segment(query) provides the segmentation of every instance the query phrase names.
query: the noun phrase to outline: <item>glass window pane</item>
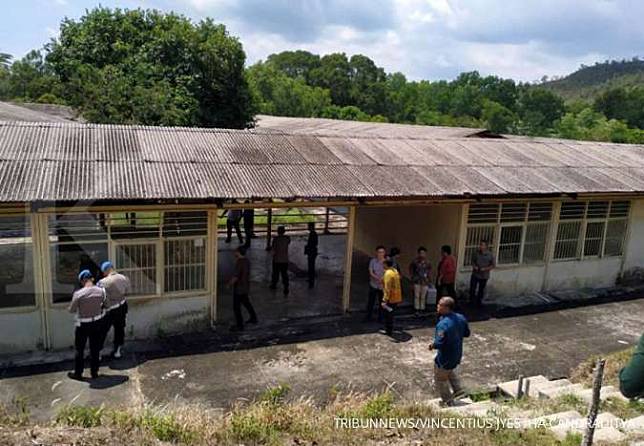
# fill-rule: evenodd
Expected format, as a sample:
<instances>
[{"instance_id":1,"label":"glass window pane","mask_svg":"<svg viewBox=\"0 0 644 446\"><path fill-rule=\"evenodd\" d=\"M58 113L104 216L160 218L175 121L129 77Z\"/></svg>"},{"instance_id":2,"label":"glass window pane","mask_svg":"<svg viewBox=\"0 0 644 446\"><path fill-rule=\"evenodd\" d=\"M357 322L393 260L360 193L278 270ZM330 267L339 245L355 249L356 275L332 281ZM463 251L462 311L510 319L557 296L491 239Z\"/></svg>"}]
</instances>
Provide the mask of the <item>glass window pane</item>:
<instances>
[{"instance_id":1,"label":"glass window pane","mask_svg":"<svg viewBox=\"0 0 644 446\"><path fill-rule=\"evenodd\" d=\"M613 201L611 204L609 217L612 218L627 217L629 213L630 207L630 201Z\"/></svg>"},{"instance_id":2,"label":"glass window pane","mask_svg":"<svg viewBox=\"0 0 644 446\"><path fill-rule=\"evenodd\" d=\"M564 202L561 207L560 214L560 220L579 219L583 219L585 214L586 202L579 202L575 201L573 202Z\"/></svg>"},{"instance_id":3,"label":"glass window pane","mask_svg":"<svg viewBox=\"0 0 644 446\"><path fill-rule=\"evenodd\" d=\"M132 295L147 295L156 294L156 275L157 271L156 262L156 243L141 243L139 244L129 244L117 245L115 251L115 268L128 277L131 283Z\"/></svg>"},{"instance_id":4,"label":"glass window pane","mask_svg":"<svg viewBox=\"0 0 644 446\"><path fill-rule=\"evenodd\" d=\"M587 218L589 219L602 218L606 218L608 213L609 201L592 201L588 203Z\"/></svg>"},{"instance_id":5,"label":"glass window pane","mask_svg":"<svg viewBox=\"0 0 644 446\"><path fill-rule=\"evenodd\" d=\"M499 204L495 203L478 203L469 205L468 222L471 223L496 223L498 219L499 208Z\"/></svg>"},{"instance_id":6,"label":"glass window pane","mask_svg":"<svg viewBox=\"0 0 644 446\"><path fill-rule=\"evenodd\" d=\"M501 230L499 245L498 262L500 264L505 264L518 263L519 260L521 241L523 230L523 226L511 226L507 227L502 227Z\"/></svg>"},{"instance_id":7,"label":"glass window pane","mask_svg":"<svg viewBox=\"0 0 644 446\"><path fill-rule=\"evenodd\" d=\"M98 281L102 276L100 269L100 263L108 259L108 243L57 243L51 246L50 251L50 259L52 279L52 297L54 303L67 302L71 300L72 294L78 287L78 276L79 272L85 269L89 269Z\"/></svg>"},{"instance_id":8,"label":"glass window pane","mask_svg":"<svg viewBox=\"0 0 644 446\"><path fill-rule=\"evenodd\" d=\"M49 234L50 242L70 242L93 241L102 241L107 240L106 214L93 214L87 213L83 214L71 213L54 215L49 218Z\"/></svg>"},{"instance_id":9,"label":"glass window pane","mask_svg":"<svg viewBox=\"0 0 644 446\"><path fill-rule=\"evenodd\" d=\"M585 240L584 245L584 256L597 256L600 254L603 237L604 228L605 222L590 222L587 223Z\"/></svg>"},{"instance_id":10,"label":"glass window pane","mask_svg":"<svg viewBox=\"0 0 644 446\"><path fill-rule=\"evenodd\" d=\"M527 225L524 245L523 262L528 264L542 262L544 259L546 242L548 231L548 223L542 223L540 224L531 224Z\"/></svg>"},{"instance_id":11,"label":"glass window pane","mask_svg":"<svg viewBox=\"0 0 644 446\"><path fill-rule=\"evenodd\" d=\"M528 217L528 221L550 221L552 213L552 208L553 204L551 203L534 202L529 205Z\"/></svg>"},{"instance_id":12,"label":"glass window pane","mask_svg":"<svg viewBox=\"0 0 644 446\"><path fill-rule=\"evenodd\" d=\"M35 294L33 266L33 252L30 222L29 217L23 216L0 217L0 308L31 306L35 305Z\"/></svg>"},{"instance_id":13,"label":"glass window pane","mask_svg":"<svg viewBox=\"0 0 644 446\"><path fill-rule=\"evenodd\" d=\"M623 246L626 233L627 223L626 219L622 219L620 220L613 220L609 221L606 231L606 238L604 250L604 255L609 256L618 256L623 254Z\"/></svg>"},{"instance_id":14,"label":"glass window pane","mask_svg":"<svg viewBox=\"0 0 644 446\"><path fill-rule=\"evenodd\" d=\"M573 222L560 222L557 229L557 234L554 255L554 259L572 259L578 257L577 249L582 226L581 222L575 221Z\"/></svg>"},{"instance_id":15,"label":"glass window pane","mask_svg":"<svg viewBox=\"0 0 644 446\"><path fill-rule=\"evenodd\" d=\"M527 203L502 203L501 218L501 222L522 222L525 220L527 208Z\"/></svg>"}]
</instances>

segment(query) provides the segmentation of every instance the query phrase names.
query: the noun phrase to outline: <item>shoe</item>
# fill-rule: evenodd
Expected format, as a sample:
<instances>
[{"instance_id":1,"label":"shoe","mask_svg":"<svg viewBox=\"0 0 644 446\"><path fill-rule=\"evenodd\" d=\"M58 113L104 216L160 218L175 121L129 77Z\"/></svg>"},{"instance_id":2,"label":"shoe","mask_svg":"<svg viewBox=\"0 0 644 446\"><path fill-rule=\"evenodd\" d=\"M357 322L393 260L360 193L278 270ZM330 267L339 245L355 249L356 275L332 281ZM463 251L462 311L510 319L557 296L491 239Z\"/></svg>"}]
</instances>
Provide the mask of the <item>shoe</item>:
<instances>
[{"instance_id":1,"label":"shoe","mask_svg":"<svg viewBox=\"0 0 644 446\"><path fill-rule=\"evenodd\" d=\"M461 399L467 396L466 392L464 390L460 390L456 392L453 392L455 393L451 396L456 400Z\"/></svg>"},{"instance_id":2,"label":"shoe","mask_svg":"<svg viewBox=\"0 0 644 446\"><path fill-rule=\"evenodd\" d=\"M83 381L84 380L82 376L83 375L77 375L76 373L72 372L68 372L67 375L70 379L79 381Z\"/></svg>"},{"instance_id":3,"label":"shoe","mask_svg":"<svg viewBox=\"0 0 644 446\"><path fill-rule=\"evenodd\" d=\"M113 351L111 356L116 359L118 359L122 357L121 350L121 349L122 348L118 347Z\"/></svg>"},{"instance_id":4,"label":"shoe","mask_svg":"<svg viewBox=\"0 0 644 446\"><path fill-rule=\"evenodd\" d=\"M248 324L257 324L258 322L258 320L256 319L250 319L245 322Z\"/></svg>"},{"instance_id":5,"label":"shoe","mask_svg":"<svg viewBox=\"0 0 644 446\"><path fill-rule=\"evenodd\" d=\"M94 373L92 373L91 376L92 379L97 379L99 376L98 372Z\"/></svg>"},{"instance_id":6,"label":"shoe","mask_svg":"<svg viewBox=\"0 0 644 446\"><path fill-rule=\"evenodd\" d=\"M242 332L244 330L243 327L240 327L236 325L234 325L229 328L230 333L231 332Z\"/></svg>"},{"instance_id":7,"label":"shoe","mask_svg":"<svg viewBox=\"0 0 644 446\"><path fill-rule=\"evenodd\" d=\"M442 401L439 403L440 407L454 407L455 405L455 404L454 400L451 400L447 401Z\"/></svg>"}]
</instances>

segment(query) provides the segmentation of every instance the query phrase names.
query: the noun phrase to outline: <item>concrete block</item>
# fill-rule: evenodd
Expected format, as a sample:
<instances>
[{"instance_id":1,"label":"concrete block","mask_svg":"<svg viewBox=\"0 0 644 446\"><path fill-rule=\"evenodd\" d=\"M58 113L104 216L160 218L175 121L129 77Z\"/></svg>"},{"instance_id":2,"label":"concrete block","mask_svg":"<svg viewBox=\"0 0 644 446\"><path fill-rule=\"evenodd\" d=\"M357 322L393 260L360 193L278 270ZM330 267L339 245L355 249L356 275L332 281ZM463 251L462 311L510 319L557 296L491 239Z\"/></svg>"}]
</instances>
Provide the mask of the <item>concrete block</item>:
<instances>
[{"instance_id":1,"label":"concrete block","mask_svg":"<svg viewBox=\"0 0 644 446\"><path fill-rule=\"evenodd\" d=\"M569 385L545 387L545 388L539 390L539 398L556 398L563 395L570 394L574 394L579 391L584 389L583 385L579 384L567 384Z\"/></svg>"},{"instance_id":2,"label":"concrete block","mask_svg":"<svg viewBox=\"0 0 644 446\"><path fill-rule=\"evenodd\" d=\"M592 388L585 388L575 392L573 394L581 399L586 403L590 403L592 398ZM605 386L601 387L600 392L600 400L605 400L608 396L613 394L618 391L614 386Z\"/></svg>"},{"instance_id":3,"label":"concrete block","mask_svg":"<svg viewBox=\"0 0 644 446\"><path fill-rule=\"evenodd\" d=\"M644 415L634 418L626 420L624 426L624 431L628 433L632 433L637 434L644 433Z\"/></svg>"},{"instance_id":4,"label":"concrete block","mask_svg":"<svg viewBox=\"0 0 644 446\"><path fill-rule=\"evenodd\" d=\"M538 390L546 385L551 382L547 378L542 375L537 375L524 378L524 384L528 379L530 382L529 393L528 397L538 397ZM508 381L500 384L497 386L499 391L506 395L516 398L517 397L518 383L518 379L516 380ZM525 383L524 386L525 389Z\"/></svg>"},{"instance_id":5,"label":"concrete block","mask_svg":"<svg viewBox=\"0 0 644 446\"><path fill-rule=\"evenodd\" d=\"M596 419L596 427L594 433L593 440L599 442L614 443L624 441L628 437L617 428L621 425L619 418L609 413L599 413ZM584 416L579 420L574 420L560 424L551 428L551 430L557 438L564 439L569 432L576 433L583 435L586 428L586 418Z\"/></svg>"},{"instance_id":6,"label":"concrete block","mask_svg":"<svg viewBox=\"0 0 644 446\"><path fill-rule=\"evenodd\" d=\"M460 405L449 407L442 409L442 411L451 412L460 415L465 415L482 417L487 415L490 412L499 412L502 410L502 406L491 400L484 401L468 404Z\"/></svg>"}]
</instances>

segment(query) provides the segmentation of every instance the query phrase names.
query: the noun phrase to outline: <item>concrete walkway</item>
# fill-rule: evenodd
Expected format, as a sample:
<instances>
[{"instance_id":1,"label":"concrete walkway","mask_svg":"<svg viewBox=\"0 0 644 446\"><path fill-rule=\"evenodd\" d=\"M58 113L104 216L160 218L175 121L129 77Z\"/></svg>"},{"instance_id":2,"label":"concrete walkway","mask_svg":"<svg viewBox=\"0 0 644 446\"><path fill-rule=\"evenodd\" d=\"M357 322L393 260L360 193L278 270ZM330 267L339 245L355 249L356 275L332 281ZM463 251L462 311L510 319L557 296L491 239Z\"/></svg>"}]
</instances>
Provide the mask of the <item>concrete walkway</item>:
<instances>
[{"instance_id":1,"label":"concrete walkway","mask_svg":"<svg viewBox=\"0 0 644 446\"><path fill-rule=\"evenodd\" d=\"M412 400L426 400L434 396L431 375L433 355L426 348L433 335L432 320L420 320L410 317L400 322L395 340L377 333L378 325L364 325L352 320L329 321L314 326L309 323L284 329L266 342L260 342L251 332L225 345L210 345L216 339L202 338L185 343L184 348L167 346L156 354L132 354L101 369L104 376L92 383L71 381L65 376L70 364L4 371L0 383L0 400L9 405L14 398L25 398L33 417L42 419L52 416L63 405L71 402L90 405L131 406L143 403L164 404L172 401L204 403L214 408L226 408L238 399L253 398L267 387L282 383L290 384L294 397L307 395L323 401L332 389L353 389L359 391L379 391L390 385L400 397ZM474 387L482 387L513 379L518 375L544 375L549 378L566 376L573 367L591 355L615 351L634 345L644 328L644 299L511 318L495 319L472 323L472 337L466 342L464 362L460 370L467 385Z\"/></svg>"}]
</instances>

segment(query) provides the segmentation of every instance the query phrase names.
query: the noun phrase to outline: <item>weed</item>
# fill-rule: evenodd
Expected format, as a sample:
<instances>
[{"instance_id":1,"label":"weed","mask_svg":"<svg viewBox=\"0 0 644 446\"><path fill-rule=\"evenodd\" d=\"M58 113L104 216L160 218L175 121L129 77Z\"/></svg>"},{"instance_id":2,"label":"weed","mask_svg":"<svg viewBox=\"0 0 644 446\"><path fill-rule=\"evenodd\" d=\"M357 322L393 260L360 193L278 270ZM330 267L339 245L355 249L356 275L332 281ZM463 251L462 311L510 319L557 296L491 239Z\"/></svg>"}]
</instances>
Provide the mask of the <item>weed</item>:
<instances>
[{"instance_id":1,"label":"weed","mask_svg":"<svg viewBox=\"0 0 644 446\"><path fill-rule=\"evenodd\" d=\"M105 410L103 406L97 407L90 407L66 405L58 413L56 417L56 422L63 425L89 428L101 426L103 421L103 417Z\"/></svg>"}]
</instances>

